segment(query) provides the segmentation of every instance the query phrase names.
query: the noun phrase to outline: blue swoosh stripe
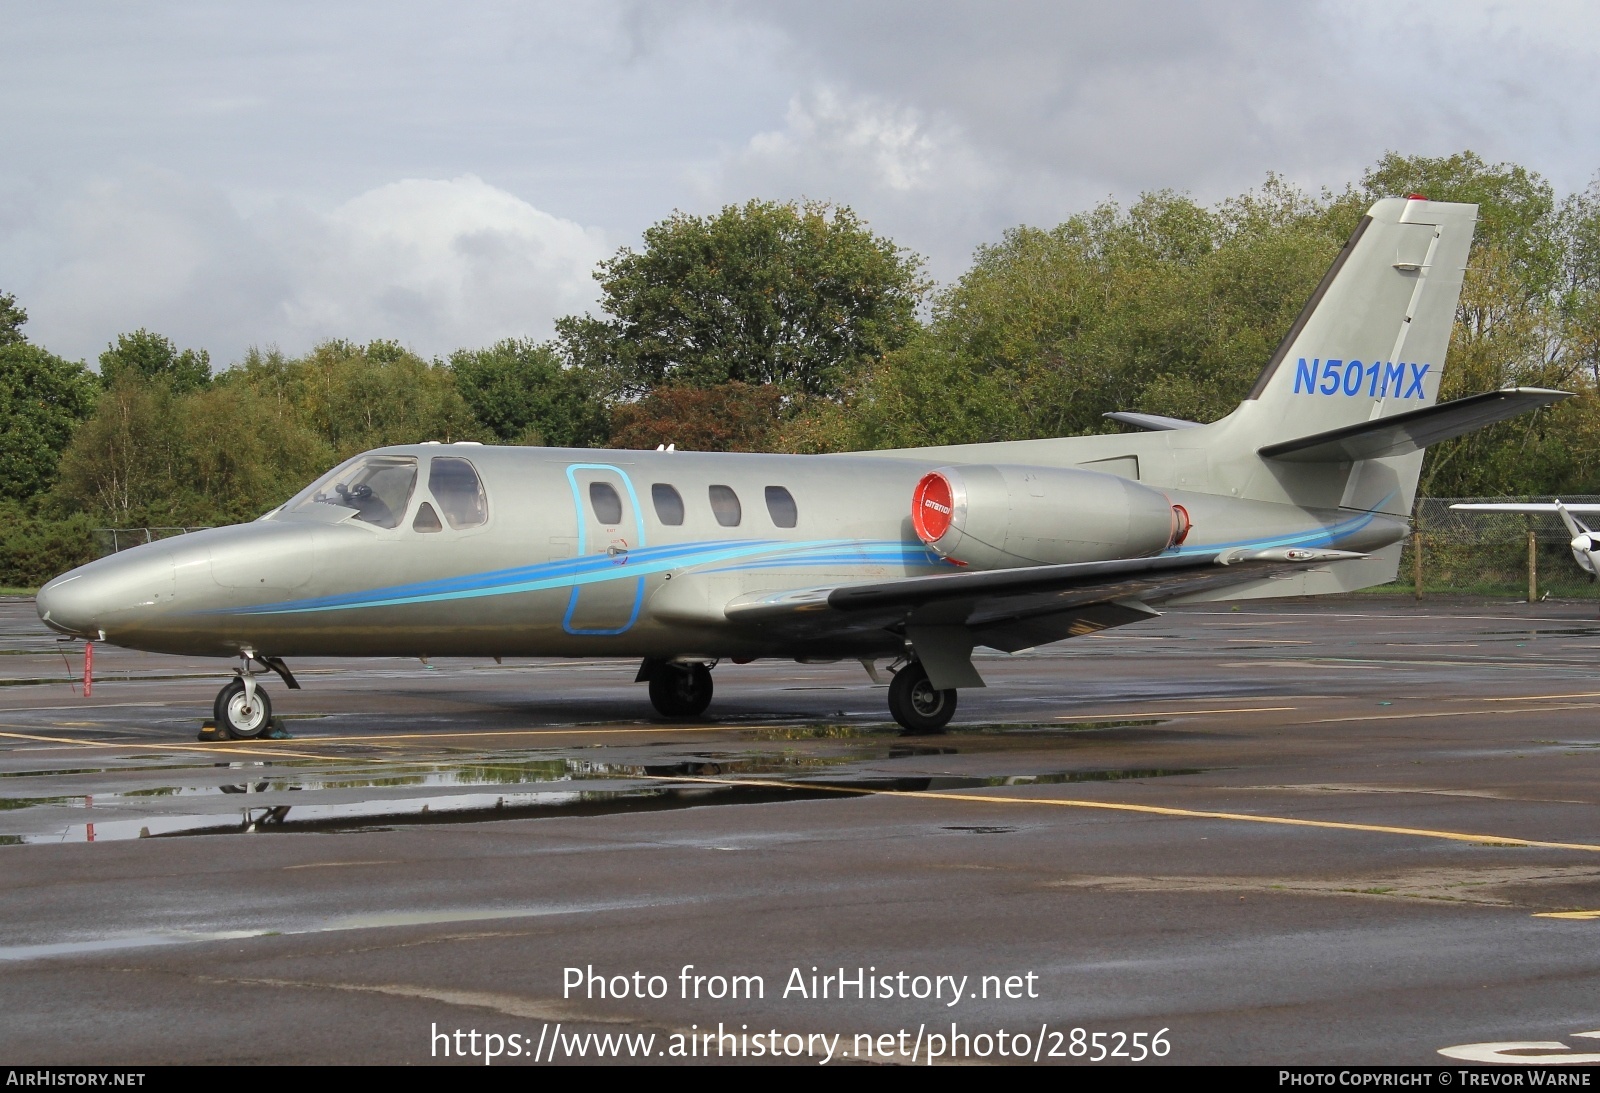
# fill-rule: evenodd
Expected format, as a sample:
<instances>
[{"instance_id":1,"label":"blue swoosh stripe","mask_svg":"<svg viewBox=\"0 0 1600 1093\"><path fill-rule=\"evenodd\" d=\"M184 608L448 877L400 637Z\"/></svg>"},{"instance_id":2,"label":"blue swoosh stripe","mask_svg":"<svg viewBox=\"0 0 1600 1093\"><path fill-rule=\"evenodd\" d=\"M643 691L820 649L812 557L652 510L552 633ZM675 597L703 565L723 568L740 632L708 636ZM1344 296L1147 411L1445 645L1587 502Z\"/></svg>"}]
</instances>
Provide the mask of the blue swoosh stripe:
<instances>
[{"instance_id":1,"label":"blue swoosh stripe","mask_svg":"<svg viewBox=\"0 0 1600 1093\"><path fill-rule=\"evenodd\" d=\"M1376 518L1376 513L1369 513L1326 527L1320 527L1303 532L1281 536L1216 543L1188 544L1162 552L1164 556L1178 556L1209 552L1238 547L1268 548L1282 546L1331 546L1340 539L1366 527Z\"/></svg>"},{"instance_id":2,"label":"blue swoosh stripe","mask_svg":"<svg viewBox=\"0 0 1600 1093\"><path fill-rule=\"evenodd\" d=\"M226 609L220 613L265 615L295 613L313 613L477 598L573 587L620 579L635 579L672 569L689 568L777 552L787 555L821 550L837 552L851 540L828 540L799 544L789 549L779 540L725 540L645 548L630 552L622 563L610 555L593 555L486 573L240 609Z\"/></svg>"}]
</instances>

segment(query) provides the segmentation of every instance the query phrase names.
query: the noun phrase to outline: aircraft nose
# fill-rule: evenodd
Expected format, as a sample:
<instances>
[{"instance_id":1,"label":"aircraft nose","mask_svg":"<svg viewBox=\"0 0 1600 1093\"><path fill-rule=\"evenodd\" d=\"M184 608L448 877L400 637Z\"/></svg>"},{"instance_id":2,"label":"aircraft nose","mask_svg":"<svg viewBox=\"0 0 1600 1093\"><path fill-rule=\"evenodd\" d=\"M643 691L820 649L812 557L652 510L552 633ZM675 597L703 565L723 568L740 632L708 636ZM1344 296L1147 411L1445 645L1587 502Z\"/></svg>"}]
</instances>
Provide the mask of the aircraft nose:
<instances>
[{"instance_id":1,"label":"aircraft nose","mask_svg":"<svg viewBox=\"0 0 1600 1093\"><path fill-rule=\"evenodd\" d=\"M36 598L36 608L41 619L47 626L67 636L93 638L98 635L97 616L91 587L94 581L85 579L84 573L72 573L54 579L39 589Z\"/></svg>"},{"instance_id":2,"label":"aircraft nose","mask_svg":"<svg viewBox=\"0 0 1600 1093\"><path fill-rule=\"evenodd\" d=\"M102 632L113 632L137 620L163 601L171 601L175 571L171 552L158 544L136 548L95 561L54 579L42 587L36 597L36 609L44 624L68 636L98 639Z\"/></svg>"}]
</instances>

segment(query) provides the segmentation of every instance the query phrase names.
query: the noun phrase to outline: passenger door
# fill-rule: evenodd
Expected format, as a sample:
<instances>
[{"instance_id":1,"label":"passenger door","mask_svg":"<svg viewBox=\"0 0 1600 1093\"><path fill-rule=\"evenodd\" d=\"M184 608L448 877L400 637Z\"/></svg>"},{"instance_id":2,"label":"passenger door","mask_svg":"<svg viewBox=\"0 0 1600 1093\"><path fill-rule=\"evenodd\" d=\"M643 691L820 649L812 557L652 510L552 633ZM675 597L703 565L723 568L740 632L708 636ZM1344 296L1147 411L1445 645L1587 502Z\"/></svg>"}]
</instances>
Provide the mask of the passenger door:
<instances>
[{"instance_id":1,"label":"passenger door","mask_svg":"<svg viewBox=\"0 0 1600 1093\"><path fill-rule=\"evenodd\" d=\"M604 464L573 464L566 469L577 514L579 556L568 606L563 622L566 632L576 635L615 635L627 631L637 619L646 581L630 569L630 552L644 545L644 526L636 492L626 473L616 466Z\"/></svg>"}]
</instances>

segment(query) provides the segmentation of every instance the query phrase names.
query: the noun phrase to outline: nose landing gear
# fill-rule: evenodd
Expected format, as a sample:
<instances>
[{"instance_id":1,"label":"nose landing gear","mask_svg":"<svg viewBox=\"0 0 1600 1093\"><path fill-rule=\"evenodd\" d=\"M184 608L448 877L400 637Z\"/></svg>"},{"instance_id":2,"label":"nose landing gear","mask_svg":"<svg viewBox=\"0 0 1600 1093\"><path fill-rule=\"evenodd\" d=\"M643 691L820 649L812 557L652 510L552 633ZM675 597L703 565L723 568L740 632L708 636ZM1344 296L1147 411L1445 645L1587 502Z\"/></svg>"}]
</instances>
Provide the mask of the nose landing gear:
<instances>
[{"instance_id":1,"label":"nose landing gear","mask_svg":"<svg viewBox=\"0 0 1600 1093\"><path fill-rule=\"evenodd\" d=\"M246 669L239 669L237 676L219 691L214 704L215 725L232 739L253 739L262 736L272 726L271 701L265 690L256 685L253 675Z\"/></svg>"},{"instance_id":2,"label":"nose landing gear","mask_svg":"<svg viewBox=\"0 0 1600 1093\"><path fill-rule=\"evenodd\" d=\"M300 689L300 685L281 658L259 655L250 649L240 654L241 666L235 669L235 678L220 690L215 700L213 709L215 726L231 739L253 739L273 734L272 706L270 697L257 683L251 670L252 661L258 662L279 675L290 689Z\"/></svg>"}]
</instances>

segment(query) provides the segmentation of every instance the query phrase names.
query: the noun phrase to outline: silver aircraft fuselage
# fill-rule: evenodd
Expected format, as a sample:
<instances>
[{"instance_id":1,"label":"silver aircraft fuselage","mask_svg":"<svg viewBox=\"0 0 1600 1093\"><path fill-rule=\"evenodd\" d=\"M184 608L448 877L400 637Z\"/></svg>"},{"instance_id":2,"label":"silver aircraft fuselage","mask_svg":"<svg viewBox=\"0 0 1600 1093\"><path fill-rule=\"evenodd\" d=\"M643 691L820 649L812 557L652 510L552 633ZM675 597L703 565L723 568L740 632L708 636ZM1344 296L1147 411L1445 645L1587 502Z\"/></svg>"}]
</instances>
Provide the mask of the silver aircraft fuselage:
<instances>
[{"instance_id":1,"label":"silver aircraft fuselage","mask_svg":"<svg viewBox=\"0 0 1600 1093\"><path fill-rule=\"evenodd\" d=\"M398 446L367 454L413 458L420 478L393 528L376 526L342 505L296 501L252 523L196 532L123 551L52 580L39 594L40 617L60 632L149 651L195 655L342 656L890 657L902 654L904 638L886 631L807 638L729 623L722 605L748 594L957 572L912 531L910 498L921 476L962 456L989 459L1028 444L846 456L808 456L431 445ZM1370 512L1320 510L1168 489L1167 497L1188 509L1195 532L1167 553L1214 551L1220 546L1329 546L1362 553L1399 541L1405 523ZM470 529L417 530L433 458L466 459L481 477L487 519ZM1097 450L1170 448L1167 435L1147 434L1051 442L1062 466L1097 458ZM664 524L652 493L669 485L682 500L681 524ZM621 503L614 523L601 523L589 493L603 482ZM713 511L712 490L731 491L739 512ZM767 503L771 488L792 498L792 512Z\"/></svg>"}]
</instances>

